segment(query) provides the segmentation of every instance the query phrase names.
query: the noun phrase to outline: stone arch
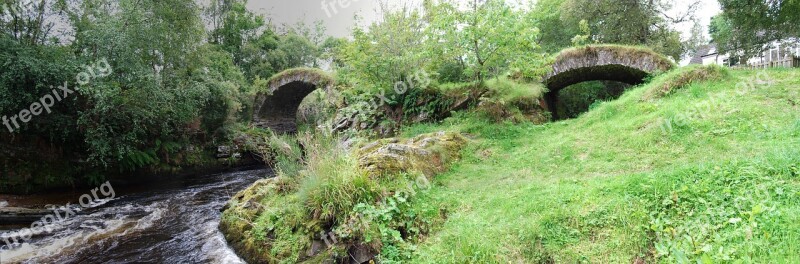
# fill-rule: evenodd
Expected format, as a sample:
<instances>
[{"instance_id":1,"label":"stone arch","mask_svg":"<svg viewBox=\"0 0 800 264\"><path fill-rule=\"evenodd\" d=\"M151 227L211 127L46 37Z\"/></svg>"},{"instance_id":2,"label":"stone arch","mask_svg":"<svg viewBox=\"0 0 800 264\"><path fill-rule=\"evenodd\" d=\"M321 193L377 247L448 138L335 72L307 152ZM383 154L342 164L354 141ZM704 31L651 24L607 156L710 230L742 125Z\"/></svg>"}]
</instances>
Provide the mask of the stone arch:
<instances>
[{"instance_id":1,"label":"stone arch","mask_svg":"<svg viewBox=\"0 0 800 264\"><path fill-rule=\"evenodd\" d=\"M647 76L659 72L665 72L676 66L673 62L662 55L646 48L612 45L592 45L584 47L567 49L559 53L552 65L552 71L543 77L543 82L549 91L545 95L546 106L557 119L556 108L558 104L558 94L560 90L572 85L588 81L615 81L635 85L643 83Z\"/></svg>"},{"instance_id":2,"label":"stone arch","mask_svg":"<svg viewBox=\"0 0 800 264\"><path fill-rule=\"evenodd\" d=\"M317 89L322 89L326 91L330 91L335 82L333 77L321 70L308 68L297 68L284 71L275 75L267 81L267 92L258 93L255 100L253 112L253 123L257 126L271 129L276 132L281 133L292 133L297 131L297 112L300 105L304 98Z\"/></svg>"}]
</instances>

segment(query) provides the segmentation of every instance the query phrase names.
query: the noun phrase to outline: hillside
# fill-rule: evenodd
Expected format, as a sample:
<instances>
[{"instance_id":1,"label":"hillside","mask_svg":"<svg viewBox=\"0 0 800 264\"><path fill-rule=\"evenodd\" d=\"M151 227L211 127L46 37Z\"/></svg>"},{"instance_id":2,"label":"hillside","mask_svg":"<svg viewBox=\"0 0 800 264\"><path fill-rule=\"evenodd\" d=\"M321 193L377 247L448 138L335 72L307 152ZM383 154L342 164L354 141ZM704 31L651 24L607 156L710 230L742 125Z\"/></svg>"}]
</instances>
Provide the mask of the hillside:
<instances>
[{"instance_id":1,"label":"hillside","mask_svg":"<svg viewBox=\"0 0 800 264\"><path fill-rule=\"evenodd\" d=\"M493 124L469 115L461 115L437 125L420 125L404 129L406 136L441 130L466 132L473 138L461 161L455 164L452 170L436 178L436 187L423 194L418 203L441 201L450 210L446 222L416 246L413 263L632 263L639 259L649 262L684 263L688 260L716 261L795 262L799 260L800 162L800 79L797 70L768 70L763 72L734 70L724 81L694 83L663 98L646 100L648 92L675 77L670 74L627 92L618 100L601 104L577 119L542 125Z\"/></svg>"},{"instance_id":2,"label":"hillside","mask_svg":"<svg viewBox=\"0 0 800 264\"><path fill-rule=\"evenodd\" d=\"M631 88L618 100L601 103L576 119L536 125L525 118L508 118L499 99L484 99L476 109L458 112L443 121L402 127L400 137L370 142L308 133L297 135L302 145L314 150L302 158L292 140L272 137L287 151L277 166L277 178L264 180L237 194L223 214L221 228L234 248L250 262L344 262L377 259L384 263L664 263L732 261L759 262L781 260L788 263L798 260L798 219L800 187L800 120L797 70L733 71L714 66L682 68L663 74L638 87Z\"/></svg>"}]
</instances>

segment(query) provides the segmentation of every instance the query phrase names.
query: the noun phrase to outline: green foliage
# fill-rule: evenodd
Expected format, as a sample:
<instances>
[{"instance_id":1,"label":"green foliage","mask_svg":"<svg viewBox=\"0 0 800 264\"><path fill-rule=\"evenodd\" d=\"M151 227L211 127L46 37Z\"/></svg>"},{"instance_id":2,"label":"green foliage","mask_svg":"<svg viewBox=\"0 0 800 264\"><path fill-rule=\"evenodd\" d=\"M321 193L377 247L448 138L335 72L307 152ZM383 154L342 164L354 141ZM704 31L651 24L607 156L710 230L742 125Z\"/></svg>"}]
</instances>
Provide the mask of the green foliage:
<instances>
[{"instance_id":1,"label":"green foliage","mask_svg":"<svg viewBox=\"0 0 800 264\"><path fill-rule=\"evenodd\" d=\"M655 257L664 262L674 263L718 260L752 262L757 262L758 257L773 254L767 249L786 242L781 234L786 224L788 214L795 211L783 205L796 204L793 200L800 192L797 183L798 153L785 152L753 161L732 162L715 166L686 169L655 176L668 179L666 184L651 179L631 184L631 189L641 188L637 195L640 199L648 201L649 223L648 231L653 233ZM784 252L777 255L790 253Z\"/></svg>"},{"instance_id":2,"label":"green foliage","mask_svg":"<svg viewBox=\"0 0 800 264\"><path fill-rule=\"evenodd\" d=\"M0 64L4 69L0 74L0 114L9 118L18 114L21 110L30 108L31 103L38 102L42 96L53 93L53 87L63 86L65 81L69 82L70 89L74 88L74 74L80 67L68 48L48 45L37 46L27 45L2 34L0 40ZM29 123L18 122L21 126L18 132L41 137L56 142L64 143L68 146L81 143L73 139L77 136L78 132L72 121L76 118L79 105L76 100L65 100L52 107L54 113L33 118ZM4 124L2 134L9 133Z\"/></svg>"},{"instance_id":3,"label":"green foliage","mask_svg":"<svg viewBox=\"0 0 800 264\"><path fill-rule=\"evenodd\" d=\"M319 53L316 44L309 40L302 28L279 35L264 22L265 18L246 9L246 1L211 1L207 3L186 0L138 1L78 0L35 3L35 9L22 9L25 13L0 17L0 62L8 70L0 73L0 89L5 96L0 99L2 114L12 116L63 83L75 91L75 77L89 65L104 59L109 63L111 75L94 78L66 100L56 103L52 113L34 118L17 132L27 135L21 139L16 135L2 136L4 146L16 139L35 145L61 146L38 149L39 157L25 155L24 159L54 159L90 161L76 164L76 173L58 176L68 183L83 170L98 174L108 171L127 171L187 165L200 152L183 148L167 148L160 142L176 142L205 150L232 138L230 133L237 122L248 122L252 115L253 81L269 77L287 68L314 64ZM53 178L43 171L32 176L20 166L19 181L40 182L39 178ZM75 37L63 44L54 28L56 24Z\"/></svg>"},{"instance_id":4,"label":"green foliage","mask_svg":"<svg viewBox=\"0 0 800 264\"><path fill-rule=\"evenodd\" d=\"M446 62L442 63L437 72L439 76L439 81L445 83L455 83L467 81L468 77L465 73L465 67L463 63L451 61Z\"/></svg>"},{"instance_id":5,"label":"green foliage","mask_svg":"<svg viewBox=\"0 0 800 264\"><path fill-rule=\"evenodd\" d=\"M626 84L614 82L593 81L578 84L567 87L559 91L559 104L558 110L562 112L557 116L569 118L574 118L598 105L599 103L616 99L630 86Z\"/></svg>"},{"instance_id":6,"label":"green foliage","mask_svg":"<svg viewBox=\"0 0 800 264\"><path fill-rule=\"evenodd\" d=\"M429 181L434 174L447 169L447 165L458 158L465 139L456 134L433 134L411 139L387 139L371 143L356 151L343 150L337 138L320 134L300 133L297 138L307 150L301 169L291 174L284 170L279 171L277 178L261 181L237 195L223 214L222 227L226 234L235 243L246 241L241 249L247 252L263 250L258 256L250 256L249 262L309 262L345 259L349 256L345 252L361 246L379 254L381 262L393 263L406 261L412 257L413 243L420 240L434 226L440 224L445 211L436 200L431 200L425 195L432 186ZM314 256L303 255L311 246L311 241L321 242L327 239L325 247ZM398 146L411 152L388 155L382 149L391 149ZM387 170L373 170L375 164ZM422 173L432 173L430 177Z\"/></svg>"},{"instance_id":7,"label":"green foliage","mask_svg":"<svg viewBox=\"0 0 800 264\"><path fill-rule=\"evenodd\" d=\"M320 239L319 234L323 231L328 232L333 224L343 224L357 203L372 203L380 194L380 186L369 178L352 157L337 147L337 140L320 134L302 134L297 138L286 137L279 140L274 140L280 149L289 149L287 141L300 140L306 151L304 162L286 160L278 171L278 177L271 180L269 185L249 190L251 192L266 192L271 194L261 197L261 205L269 209L254 215L237 215L241 211L229 209L223 216L223 224L239 224L242 220L235 217L244 217L253 224L247 228L249 236L243 238L254 242L249 248L268 248L259 259L272 259L295 262L307 257L296 252L304 252L310 241ZM229 222L232 216L235 222Z\"/></svg>"},{"instance_id":8,"label":"green foliage","mask_svg":"<svg viewBox=\"0 0 800 264\"><path fill-rule=\"evenodd\" d=\"M737 45L733 44L733 40L734 36L732 22L724 14L720 14L712 17L709 27L709 33L711 37L713 42L717 45L717 49L722 52L731 51L737 49Z\"/></svg>"},{"instance_id":9,"label":"green foliage","mask_svg":"<svg viewBox=\"0 0 800 264\"><path fill-rule=\"evenodd\" d=\"M210 42L214 44L218 44L222 49L233 55L235 61L238 66L244 63L248 54L244 51L249 45L253 45L257 48L271 49L276 46L277 42L274 38L274 34L270 31L263 32L259 37L258 33L265 24L265 17L261 15L257 15L246 9L247 0L212 0L204 10L205 15L210 18L212 30L209 34Z\"/></svg>"},{"instance_id":10,"label":"green foliage","mask_svg":"<svg viewBox=\"0 0 800 264\"><path fill-rule=\"evenodd\" d=\"M225 78L224 73L205 75L198 74L202 69L197 67L205 64L198 43L202 40L201 35L203 31L199 18L199 8L192 2L175 0L174 3L160 2L153 5L140 6L124 1L120 3L120 11L125 15L119 16L108 14L97 18L96 30L79 32L82 37L75 48L81 50L98 45L103 48L93 48L92 56L108 58L114 74L106 78L94 80L90 85L81 89L80 93L90 104L91 108L83 110L78 122L84 131L90 159L94 164L113 168L119 160L147 161L141 155L156 146L156 141L182 141L190 128L189 124L197 119L211 94L207 81L212 77ZM139 51L152 46L162 47L160 54L141 55ZM113 43L106 43L105 34L117 35ZM162 69L155 69L151 65L162 61L166 66ZM141 21L133 25L125 26L125 20ZM147 162L126 162L130 164L141 165ZM194 65L188 70L180 65ZM223 69L215 66L214 70ZM184 7L178 9L175 5Z\"/></svg>"},{"instance_id":11,"label":"green foliage","mask_svg":"<svg viewBox=\"0 0 800 264\"><path fill-rule=\"evenodd\" d=\"M604 0L600 1L578 0L566 0L561 7L562 18L565 24L579 26L581 21L586 20L592 34L590 39L599 43L607 43L633 45L644 45L652 48L658 52L669 56L677 60L681 58L689 50L682 43L681 34L670 26L681 22L686 22L692 19L695 3L689 3L686 12L681 12L680 17L672 18L666 15L675 5L663 0L655 1L636 0L632 1L624 1ZM570 37L578 34L570 32Z\"/></svg>"},{"instance_id":12,"label":"green foliage","mask_svg":"<svg viewBox=\"0 0 800 264\"><path fill-rule=\"evenodd\" d=\"M574 36L582 35L579 22L578 25L562 19L562 15L563 11L562 6L566 0L541 0L536 1L532 11L526 15L533 17L536 26L540 29L541 33L539 40L544 51L548 53L555 53L573 44L572 40Z\"/></svg>"},{"instance_id":13,"label":"green foliage","mask_svg":"<svg viewBox=\"0 0 800 264\"><path fill-rule=\"evenodd\" d=\"M428 35L431 39L431 49L433 54L437 54L445 58L464 58L465 74L471 77L473 81L483 81L485 77L496 76L506 71L510 65L530 65L540 60L539 47L536 40L539 34L539 28L529 26L533 24L531 16L525 16L523 12L514 9L503 0L491 0L482 2L471 2L467 8L460 8L458 2L444 1L438 4L427 3L425 7L430 20L430 26ZM454 30L452 25L463 25L458 29Z\"/></svg>"},{"instance_id":14,"label":"green foliage","mask_svg":"<svg viewBox=\"0 0 800 264\"><path fill-rule=\"evenodd\" d=\"M246 8L247 0L213 0L204 8L203 13L211 25L209 36L210 43L217 45L223 50L232 55L234 64L240 68L248 81L253 81L257 78L267 78L285 69L306 66L314 65L320 54L319 48L311 39L311 34L305 26L295 29L288 29L286 33L281 35L276 34L274 27L265 24L266 16L258 15Z\"/></svg>"},{"instance_id":15,"label":"green foliage","mask_svg":"<svg viewBox=\"0 0 800 264\"><path fill-rule=\"evenodd\" d=\"M270 132L268 137L264 137L262 138L268 142L269 149L272 153L274 160L272 165L276 173L283 175L297 175L302 168L303 154L304 148L293 136L285 135L276 135Z\"/></svg>"},{"instance_id":16,"label":"green foliage","mask_svg":"<svg viewBox=\"0 0 800 264\"><path fill-rule=\"evenodd\" d=\"M353 210L357 221L361 222L363 230L359 230L365 243L375 243L379 241L381 246L379 258L382 263L406 263L412 259L415 247L413 243L417 241L420 236L428 232L432 226L436 224L441 209L435 206L435 201L431 201L426 195L425 188L429 186L419 186L413 182L413 175L402 175L398 180L398 186L405 186L409 189L400 188L400 190L377 204L358 203Z\"/></svg>"},{"instance_id":17,"label":"green foliage","mask_svg":"<svg viewBox=\"0 0 800 264\"><path fill-rule=\"evenodd\" d=\"M518 123L523 122L542 122L547 118L544 113L539 104L541 98L546 89L543 85L536 83L519 82L505 77L499 77L488 80L485 84L487 91L480 99L480 101L475 110L483 116L497 122L504 122L509 121Z\"/></svg>"},{"instance_id":18,"label":"green foliage","mask_svg":"<svg viewBox=\"0 0 800 264\"><path fill-rule=\"evenodd\" d=\"M571 41L573 46L581 46L589 44L588 41L591 36L591 30L590 30L588 22L585 20L581 20L579 23L580 33L582 33L573 37Z\"/></svg>"},{"instance_id":19,"label":"green foliage","mask_svg":"<svg viewBox=\"0 0 800 264\"><path fill-rule=\"evenodd\" d=\"M337 68L338 79L359 89L376 92L381 89L391 89L396 82L408 80L415 72L425 69L426 64L432 59L424 54L425 38L419 37L424 34L425 27L423 18L419 11L402 9L397 11L389 11L384 14L382 23L374 23L366 30L357 27L353 33L353 41L340 46L337 50L337 61L341 62L342 67Z\"/></svg>"},{"instance_id":20,"label":"green foliage","mask_svg":"<svg viewBox=\"0 0 800 264\"><path fill-rule=\"evenodd\" d=\"M800 2L791 0L783 1L754 1L732 0L719 0L720 4L723 10L722 14L715 17L712 21L710 29L714 41L723 52L738 50L743 52L746 57L755 55L764 49L764 45L776 40L782 40L800 37Z\"/></svg>"},{"instance_id":21,"label":"green foliage","mask_svg":"<svg viewBox=\"0 0 800 264\"><path fill-rule=\"evenodd\" d=\"M523 83L512 80L505 77L498 77L486 81L486 85L493 95L499 99L513 103L525 101L535 101L542 97L546 88L542 85L538 83Z\"/></svg>"}]
</instances>

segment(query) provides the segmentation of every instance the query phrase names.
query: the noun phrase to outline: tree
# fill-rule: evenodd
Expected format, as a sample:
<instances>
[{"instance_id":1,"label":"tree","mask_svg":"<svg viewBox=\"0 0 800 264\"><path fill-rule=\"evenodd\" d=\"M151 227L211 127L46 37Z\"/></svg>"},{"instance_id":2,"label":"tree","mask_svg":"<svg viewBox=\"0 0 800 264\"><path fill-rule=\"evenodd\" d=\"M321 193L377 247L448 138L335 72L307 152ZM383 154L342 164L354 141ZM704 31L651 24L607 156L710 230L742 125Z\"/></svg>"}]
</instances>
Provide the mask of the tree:
<instances>
[{"instance_id":1,"label":"tree","mask_svg":"<svg viewBox=\"0 0 800 264\"><path fill-rule=\"evenodd\" d=\"M339 55L343 47L348 44L348 40L346 38L342 38L328 37L322 44L319 48L320 54L320 58L330 63L331 63L330 67L337 68L344 66L343 62L339 59Z\"/></svg>"},{"instance_id":2,"label":"tree","mask_svg":"<svg viewBox=\"0 0 800 264\"><path fill-rule=\"evenodd\" d=\"M682 40L678 31L671 27L676 24L693 21L695 13L699 5L699 0L688 5L685 11L676 16L667 15L673 8L673 3L663 0L567 0L562 6L562 18L567 24L578 25L581 20L588 20L592 34L592 39L601 43L611 43L633 45L645 45L674 58L681 58L688 50L682 44Z\"/></svg>"},{"instance_id":3,"label":"tree","mask_svg":"<svg viewBox=\"0 0 800 264\"><path fill-rule=\"evenodd\" d=\"M12 38L29 45L40 45L45 43L51 35L57 21L54 17L56 16L56 11L53 7L54 3L50 1L40 0L36 1L32 0L24 1L3 1L0 5L0 26L4 34L8 34Z\"/></svg>"},{"instance_id":4,"label":"tree","mask_svg":"<svg viewBox=\"0 0 800 264\"><path fill-rule=\"evenodd\" d=\"M210 42L221 46L226 51L232 54L236 64L241 66L244 62L244 55L242 51L249 42L254 39L260 38L261 29L265 26L265 18L261 15L256 15L246 9L247 0L213 0L208 7L205 8L204 12L212 27L210 34ZM271 31L264 34L271 34Z\"/></svg>"},{"instance_id":5,"label":"tree","mask_svg":"<svg viewBox=\"0 0 800 264\"><path fill-rule=\"evenodd\" d=\"M396 82L403 81L419 69L425 69L431 60L431 56L426 56L426 39L422 37L427 27L418 10L406 9L384 11L381 21L373 23L365 30L356 27L353 32L353 40L339 47L336 60L341 62L342 66L337 71L342 79L362 89L372 90L391 89Z\"/></svg>"},{"instance_id":6,"label":"tree","mask_svg":"<svg viewBox=\"0 0 800 264\"><path fill-rule=\"evenodd\" d=\"M496 75L508 68L514 61L525 60L527 64L534 55L539 53L539 48L536 42L539 32L538 28L534 27L532 17L524 15L521 11L515 10L502 0L492 0L482 1L474 0L462 7L458 3L445 1L437 5L428 3L426 7L432 28L428 36L431 40L431 45L447 58L460 57L464 59L465 73L472 76L475 81L482 81L487 75Z\"/></svg>"},{"instance_id":7,"label":"tree","mask_svg":"<svg viewBox=\"0 0 800 264\"><path fill-rule=\"evenodd\" d=\"M762 51L768 43L777 40L783 40L800 37L800 1L792 0L758 1L732 0L719 0L723 10L723 15L716 16L712 23L711 31L715 43L724 51L737 50L743 52L746 57Z\"/></svg>"},{"instance_id":8,"label":"tree","mask_svg":"<svg viewBox=\"0 0 800 264\"><path fill-rule=\"evenodd\" d=\"M717 45L717 49L721 52L726 52L730 51L737 50L739 45L733 42L733 26L730 21L725 14L720 14L712 17L709 27L709 33L711 37L713 42Z\"/></svg>"},{"instance_id":9,"label":"tree","mask_svg":"<svg viewBox=\"0 0 800 264\"><path fill-rule=\"evenodd\" d=\"M696 54L701 47L708 44L709 40L706 38L703 26L698 22L700 21L695 21L692 28L690 33L691 35L689 39L684 42L684 49L691 54Z\"/></svg>"},{"instance_id":10,"label":"tree","mask_svg":"<svg viewBox=\"0 0 800 264\"><path fill-rule=\"evenodd\" d=\"M537 41L544 51L551 53L555 53L571 46L573 37L581 34L579 24L575 24L562 18L562 5L567 1L563 0L540 0L535 2L535 5L527 15L531 17L535 24L534 25L540 29L541 33Z\"/></svg>"}]
</instances>

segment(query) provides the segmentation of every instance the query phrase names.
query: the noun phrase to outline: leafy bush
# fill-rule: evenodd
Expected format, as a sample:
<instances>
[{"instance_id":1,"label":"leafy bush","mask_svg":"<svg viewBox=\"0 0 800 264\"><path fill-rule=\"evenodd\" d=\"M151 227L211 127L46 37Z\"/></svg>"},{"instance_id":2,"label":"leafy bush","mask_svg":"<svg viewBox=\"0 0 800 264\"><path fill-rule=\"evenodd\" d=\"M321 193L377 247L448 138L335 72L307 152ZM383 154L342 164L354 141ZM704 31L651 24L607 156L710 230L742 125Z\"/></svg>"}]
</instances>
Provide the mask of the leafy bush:
<instances>
[{"instance_id":1,"label":"leafy bush","mask_svg":"<svg viewBox=\"0 0 800 264\"><path fill-rule=\"evenodd\" d=\"M544 116L545 112L539 104L541 98L545 90L543 85L536 83L529 83L519 82L503 77L498 77L487 81L486 86L489 92L480 98L480 103L476 110L487 118L496 122L509 121L517 123L524 122L533 122L540 123L549 120L549 116Z\"/></svg>"},{"instance_id":2,"label":"leafy bush","mask_svg":"<svg viewBox=\"0 0 800 264\"><path fill-rule=\"evenodd\" d=\"M439 66L438 73L439 77L439 81L445 83L451 83L464 82L469 78L465 74L465 70L463 65L456 62L448 61Z\"/></svg>"},{"instance_id":3,"label":"leafy bush","mask_svg":"<svg viewBox=\"0 0 800 264\"><path fill-rule=\"evenodd\" d=\"M560 105L558 107L560 117L573 118L591 109L593 105L597 105L601 102L618 98L630 85L622 83L614 82L592 81L573 85L565 88L560 91L558 96Z\"/></svg>"}]
</instances>

